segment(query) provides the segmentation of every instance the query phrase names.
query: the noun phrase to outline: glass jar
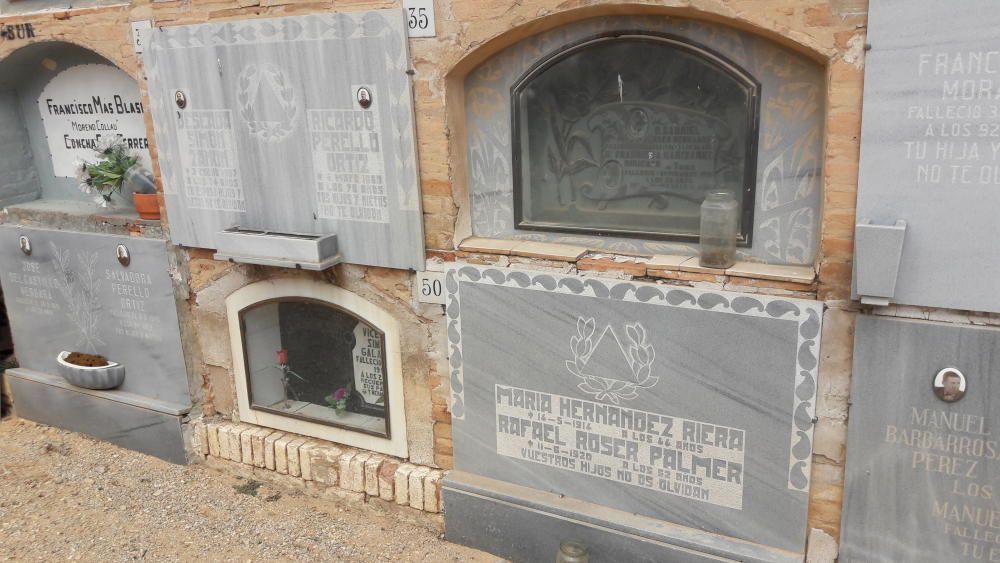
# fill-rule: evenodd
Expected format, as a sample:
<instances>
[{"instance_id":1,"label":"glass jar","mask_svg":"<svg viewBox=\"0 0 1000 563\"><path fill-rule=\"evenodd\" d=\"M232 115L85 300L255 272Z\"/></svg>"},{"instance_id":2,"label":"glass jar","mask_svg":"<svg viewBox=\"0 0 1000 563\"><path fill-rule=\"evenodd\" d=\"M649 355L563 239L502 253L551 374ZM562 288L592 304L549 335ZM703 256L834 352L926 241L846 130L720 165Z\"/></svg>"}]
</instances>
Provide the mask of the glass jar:
<instances>
[{"instance_id":1,"label":"glass jar","mask_svg":"<svg viewBox=\"0 0 1000 563\"><path fill-rule=\"evenodd\" d=\"M128 192L132 193L149 194L156 194L156 189L155 180L152 173L139 164L135 164L126 170L124 177L124 184Z\"/></svg>"},{"instance_id":2,"label":"glass jar","mask_svg":"<svg viewBox=\"0 0 1000 563\"><path fill-rule=\"evenodd\" d=\"M731 191L713 191L707 195L701 206L700 225L700 257L699 264L703 267L721 269L729 268L735 263L739 216L739 205Z\"/></svg>"},{"instance_id":3,"label":"glass jar","mask_svg":"<svg viewBox=\"0 0 1000 563\"><path fill-rule=\"evenodd\" d=\"M567 541L562 541L557 556L556 563L589 563L589 551L586 546L576 541L569 540Z\"/></svg>"}]
</instances>

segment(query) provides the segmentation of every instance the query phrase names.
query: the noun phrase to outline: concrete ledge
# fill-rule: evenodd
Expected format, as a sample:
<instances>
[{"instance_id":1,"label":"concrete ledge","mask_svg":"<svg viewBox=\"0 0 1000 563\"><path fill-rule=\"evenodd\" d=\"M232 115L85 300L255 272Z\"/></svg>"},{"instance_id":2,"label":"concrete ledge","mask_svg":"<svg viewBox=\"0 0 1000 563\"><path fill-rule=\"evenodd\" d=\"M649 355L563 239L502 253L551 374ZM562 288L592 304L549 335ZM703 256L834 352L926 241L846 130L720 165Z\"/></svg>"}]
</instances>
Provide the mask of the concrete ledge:
<instances>
[{"instance_id":1,"label":"concrete ledge","mask_svg":"<svg viewBox=\"0 0 1000 563\"><path fill-rule=\"evenodd\" d=\"M178 464L185 464L187 460L182 429L182 416L139 406L142 400L127 402L110 398L121 399L121 392L78 389L66 384L53 384L47 381L55 376L18 368L6 371L6 375L12 390L15 413L21 418L81 433ZM152 400L142 398L149 405ZM133 399L139 396L128 394Z\"/></svg>"},{"instance_id":2,"label":"concrete ledge","mask_svg":"<svg viewBox=\"0 0 1000 563\"><path fill-rule=\"evenodd\" d=\"M515 258L537 260L557 261L570 267L575 264L580 272L594 272L627 276L678 279L682 281L714 281L722 283L728 278L741 278L793 284L798 287L784 288L801 291L811 291L818 275L812 265L781 265L750 262L738 262L728 269L707 268L700 266L698 256L668 255L638 256L624 255L603 251L590 251L584 247L575 245L477 237L470 237L460 243L459 252L479 258L472 263L506 266L489 257L510 257L510 264L514 264ZM694 279L686 280L682 273L695 274Z\"/></svg>"},{"instance_id":3,"label":"concrete ledge","mask_svg":"<svg viewBox=\"0 0 1000 563\"><path fill-rule=\"evenodd\" d=\"M668 561L678 563L699 563L725 561L784 563L801 562L804 554L790 552L616 510L575 499L458 471L451 471L446 478L442 488L445 511L445 539L516 561L542 561L555 559L560 541L571 539L581 541L590 549L590 561Z\"/></svg>"},{"instance_id":4,"label":"concrete ledge","mask_svg":"<svg viewBox=\"0 0 1000 563\"><path fill-rule=\"evenodd\" d=\"M16 378L106 400L173 416L181 416L187 414L192 407L164 401L125 391L107 390L94 390L77 387L70 384L60 376L26 368L14 368L6 371L7 375L12 379Z\"/></svg>"}]
</instances>

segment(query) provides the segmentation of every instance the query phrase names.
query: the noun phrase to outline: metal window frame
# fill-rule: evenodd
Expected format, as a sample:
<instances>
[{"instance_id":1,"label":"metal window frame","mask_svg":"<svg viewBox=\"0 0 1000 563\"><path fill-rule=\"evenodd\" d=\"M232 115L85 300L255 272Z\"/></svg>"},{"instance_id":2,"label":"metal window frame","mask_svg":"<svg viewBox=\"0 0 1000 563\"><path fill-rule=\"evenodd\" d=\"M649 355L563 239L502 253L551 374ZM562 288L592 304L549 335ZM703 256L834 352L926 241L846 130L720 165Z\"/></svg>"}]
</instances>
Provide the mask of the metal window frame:
<instances>
[{"instance_id":1,"label":"metal window frame","mask_svg":"<svg viewBox=\"0 0 1000 563\"><path fill-rule=\"evenodd\" d=\"M746 156L743 177L743 196L740 216L741 220L738 246L751 247L754 224L761 93L761 83L747 71L721 54L702 44L671 34L640 30L619 30L601 33L570 43L544 57L529 68L510 88L513 200L515 228L521 230L571 233L595 236L616 236L654 240L698 242L698 233L665 233L626 229L577 227L557 223L528 221L523 215L523 200L525 189L523 177L519 97L527 86L537 77L566 58L595 45L621 40L643 41L664 44L689 53L724 72L748 90L747 113Z\"/></svg>"},{"instance_id":2,"label":"metal window frame","mask_svg":"<svg viewBox=\"0 0 1000 563\"><path fill-rule=\"evenodd\" d=\"M389 397L390 389L388 381L388 365L386 351L386 333L362 317L345 308L323 300L304 297L277 297L256 302L238 311L241 345L244 364L244 382L246 386L248 403L250 409L308 422L387 439L391 439L391 428L390 419L391 413ZM261 405L255 403L251 379L251 371L247 349L245 313L270 304L284 302L296 302L314 304L326 307L345 314L373 328L379 333L382 344L382 361L383 369L382 380L385 391L385 432L378 432L355 427L287 412Z\"/></svg>"}]
</instances>

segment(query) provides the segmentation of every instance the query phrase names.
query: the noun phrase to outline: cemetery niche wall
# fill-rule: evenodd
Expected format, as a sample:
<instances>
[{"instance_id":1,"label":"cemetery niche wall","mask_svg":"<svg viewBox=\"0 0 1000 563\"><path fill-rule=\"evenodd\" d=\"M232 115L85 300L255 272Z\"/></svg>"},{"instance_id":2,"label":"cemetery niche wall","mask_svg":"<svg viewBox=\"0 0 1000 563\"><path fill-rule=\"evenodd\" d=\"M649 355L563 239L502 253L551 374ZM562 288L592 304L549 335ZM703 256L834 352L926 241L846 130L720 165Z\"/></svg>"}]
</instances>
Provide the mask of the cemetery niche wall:
<instances>
[{"instance_id":1,"label":"cemetery niche wall","mask_svg":"<svg viewBox=\"0 0 1000 563\"><path fill-rule=\"evenodd\" d=\"M94 52L66 42L45 42L28 45L15 51L0 63L0 146L4 147L0 161L0 207L25 203L27 208L84 214L99 212L93 196L78 189L77 168L81 159L93 161L96 148L110 139L120 138L146 167L150 167L149 148L138 85L130 76ZM134 213L131 193L113 195L113 202L119 213Z\"/></svg>"},{"instance_id":2,"label":"cemetery niche wall","mask_svg":"<svg viewBox=\"0 0 1000 563\"><path fill-rule=\"evenodd\" d=\"M403 15L398 9L168 27L149 32L145 58L167 208L171 218L171 240L182 245L217 249L219 258L255 263L322 269L342 260L350 263L419 270L424 268L423 233L415 149L409 53ZM280 246L268 245L267 237L282 237ZM287 254L301 246L304 254Z\"/></svg>"},{"instance_id":3,"label":"cemetery niche wall","mask_svg":"<svg viewBox=\"0 0 1000 563\"><path fill-rule=\"evenodd\" d=\"M182 423L192 405L166 243L162 240L126 236L63 231L0 224L0 262L5 266L0 276L19 366L6 372L13 392L16 413L24 418L88 434L177 463L186 462ZM63 352L101 355L115 368L74 368L63 359ZM104 377L100 370L125 375L112 389L96 390L78 377Z\"/></svg>"},{"instance_id":4,"label":"cemetery niche wall","mask_svg":"<svg viewBox=\"0 0 1000 563\"><path fill-rule=\"evenodd\" d=\"M698 208L708 190L731 190L741 205L740 260L812 266L816 258L820 218L825 80L823 67L805 57L758 36L713 23L670 17L613 16L579 21L527 38L493 55L464 78L470 234L478 237L523 239L574 244L593 249L633 254L697 254Z\"/></svg>"},{"instance_id":5,"label":"cemetery niche wall","mask_svg":"<svg viewBox=\"0 0 1000 563\"><path fill-rule=\"evenodd\" d=\"M874 304L899 304L1000 312L1000 301L994 280L1000 272L996 243L1000 236L1000 224L994 219L1000 203L1000 131L996 122L1000 112L1000 55L996 49L1000 16L989 0L964 1L956 14L955 6L927 1L886 0L872 3L867 34L871 49L866 56L855 253L855 297Z\"/></svg>"},{"instance_id":6,"label":"cemetery niche wall","mask_svg":"<svg viewBox=\"0 0 1000 563\"><path fill-rule=\"evenodd\" d=\"M446 537L517 561L552 558L563 540L576 539L589 547L592 560L801 561L804 556L822 306L810 301L523 271L459 266L447 272L447 306L455 467L444 483Z\"/></svg>"}]
</instances>

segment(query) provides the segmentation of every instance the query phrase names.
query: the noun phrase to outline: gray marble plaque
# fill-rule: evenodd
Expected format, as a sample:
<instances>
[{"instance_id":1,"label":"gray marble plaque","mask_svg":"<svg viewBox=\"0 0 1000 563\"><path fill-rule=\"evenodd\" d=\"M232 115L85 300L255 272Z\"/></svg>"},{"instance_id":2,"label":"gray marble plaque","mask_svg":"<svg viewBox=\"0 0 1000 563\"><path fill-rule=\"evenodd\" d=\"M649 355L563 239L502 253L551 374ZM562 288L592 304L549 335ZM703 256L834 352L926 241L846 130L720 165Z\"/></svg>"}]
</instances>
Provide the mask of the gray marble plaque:
<instances>
[{"instance_id":1,"label":"gray marble plaque","mask_svg":"<svg viewBox=\"0 0 1000 563\"><path fill-rule=\"evenodd\" d=\"M894 299L895 303L1000 312L1000 296L994 282L1000 271L996 242L1000 237L1000 225L995 214L1000 205L1000 50L1000 12L993 0L965 0L956 3L927 0L881 0L870 5L868 41L872 44L866 62L857 218L891 226L899 219L906 220L907 228Z\"/></svg>"},{"instance_id":2,"label":"gray marble plaque","mask_svg":"<svg viewBox=\"0 0 1000 563\"><path fill-rule=\"evenodd\" d=\"M20 366L50 374L58 374L56 357L61 350L100 354L125 366L126 376L120 390L175 405L190 405L190 396L165 241L113 235L70 232L2 225L0 229L0 280ZM120 264L116 254L118 244L127 247L131 261L127 267ZM21 235L30 240L31 254L26 256L18 246Z\"/></svg>"},{"instance_id":3,"label":"gray marble plaque","mask_svg":"<svg viewBox=\"0 0 1000 563\"><path fill-rule=\"evenodd\" d=\"M840 562L888 563L902 561L918 563L1000 561L1000 443L996 434L1000 429L1000 385L997 381L997 360L1000 356L1000 330L860 315L856 327ZM938 399L933 384L937 373L946 368L957 368L965 379L954 403Z\"/></svg>"},{"instance_id":4,"label":"gray marble plaque","mask_svg":"<svg viewBox=\"0 0 1000 563\"><path fill-rule=\"evenodd\" d=\"M462 266L448 272L447 279L455 469L778 549L801 553L804 548L821 309L820 303L661 285Z\"/></svg>"},{"instance_id":5,"label":"gray marble plaque","mask_svg":"<svg viewBox=\"0 0 1000 563\"><path fill-rule=\"evenodd\" d=\"M336 234L345 262L398 268L423 269L424 256L407 39L402 13L399 9L264 19L160 28L149 32L144 58L148 74L150 99L173 242L215 249L217 233L232 226L287 233ZM363 88L370 93L371 107L361 107L358 91ZM179 91L183 94L184 108L175 103Z\"/></svg>"}]
</instances>

